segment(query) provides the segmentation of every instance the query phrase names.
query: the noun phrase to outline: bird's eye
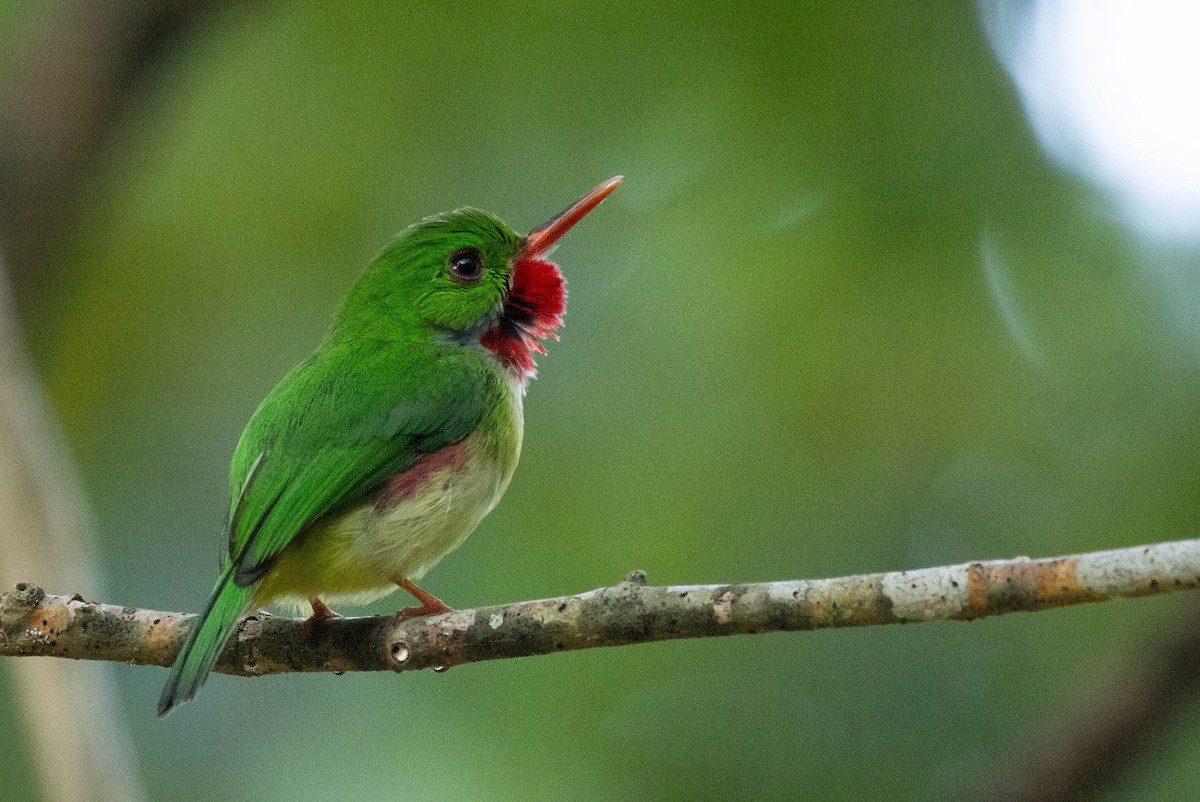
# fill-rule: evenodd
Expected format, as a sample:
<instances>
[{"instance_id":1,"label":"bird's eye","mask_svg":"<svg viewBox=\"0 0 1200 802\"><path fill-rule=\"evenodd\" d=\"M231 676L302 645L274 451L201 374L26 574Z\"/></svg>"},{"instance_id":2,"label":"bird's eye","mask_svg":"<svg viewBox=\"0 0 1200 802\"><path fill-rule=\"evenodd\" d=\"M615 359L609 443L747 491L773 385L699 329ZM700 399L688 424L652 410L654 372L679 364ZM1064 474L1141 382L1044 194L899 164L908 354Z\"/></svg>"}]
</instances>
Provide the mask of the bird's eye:
<instances>
[{"instance_id":1,"label":"bird's eye","mask_svg":"<svg viewBox=\"0 0 1200 802\"><path fill-rule=\"evenodd\" d=\"M453 278L464 281L477 281L482 278L484 271L484 261L481 253L475 248L468 247L458 249L449 258L449 271Z\"/></svg>"}]
</instances>

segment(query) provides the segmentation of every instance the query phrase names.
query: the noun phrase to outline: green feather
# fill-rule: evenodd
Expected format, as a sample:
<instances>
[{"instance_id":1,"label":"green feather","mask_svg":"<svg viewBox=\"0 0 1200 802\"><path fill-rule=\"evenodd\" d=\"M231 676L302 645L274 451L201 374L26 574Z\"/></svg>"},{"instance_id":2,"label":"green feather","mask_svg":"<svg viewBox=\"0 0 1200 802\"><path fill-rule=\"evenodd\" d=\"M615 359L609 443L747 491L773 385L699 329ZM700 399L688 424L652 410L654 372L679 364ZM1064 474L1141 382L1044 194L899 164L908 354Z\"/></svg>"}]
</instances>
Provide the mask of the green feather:
<instances>
[{"instance_id":1,"label":"green feather","mask_svg":"<svg viewBox=\"0 0 1200 802\"><path fill-rule=\"evenodd\" d=\"M510 280L510 265L523 240L497 219L478 210L463 210L427 220L407 230L368 267L348 298L321 346L282 380L258 408L239 441L231 467L231 511L228 532L228 560L203 615L176 659L160 702L160 716L198 691L247 608L259 601L255 591L277 557L306 528L369 497L384 481L412 466L421 457L468 437L506 392L501 374L483 349L463 344L496 323ZM450 278L445 270L449 256L465 246L480 250L487 268L482 281L468 285Z\"/></svg>"},{"instance_id":2,"label":"green feather","mask_svg":"<svg viewBox=\"0 0 1200 802\"><path fill-rule=\"evenodd\" d=\"M316 598L376 599L404 579L416 578L462 541L499 500L516 466L522 434L521 405L525 368L515 372L484 345L480 337L506 327L540 338L522 317L502 318L514 286L514 266L541 256L559 237L621 182L615 177L524 239L491 215L469 208L431 218L409 228L374 260L352 290L323 343L276 386L253 415L240 440L231 465L227 559L204 613L188 636L172 668L159 705L160 716L196 694L247 610L275 600L309 602ZM378 491L420 460L458 443L440 462L431 459L419 485L383 503ZM512 313L529 316L531 310L519 296Z\"/></svg>"},{"instance_id":3,"label":"green feather","mask_svg":"<svg viewBox=\"0 0 1200 802\"><path fill-rule=\"evenodd\" d=\"M495 382L480 356L457 347L428 343L398 352L356 343L325 348L286 377L254 415L238 448L239 456L262 460L230 530L230 554L235 564L235 583L245 586L260 578L277 555L305 525L341 506L357 503L388 478L411 467L419 457L466 438L476 427L492 393L478 392Z\"/></svg>"},{"instance_id":4,"label":"green feather","mask_svg":"<svg viewBox=\"0 0 1200 802\"><path fill-rule=\"evenodd\" d=\"M164 716L179 703L194 698L235 629L252 591L232 583L232 569L226 568L221 575L205 610L189 634L170 672L159 701L158 714Z\"/></svg>"}]
</instances>

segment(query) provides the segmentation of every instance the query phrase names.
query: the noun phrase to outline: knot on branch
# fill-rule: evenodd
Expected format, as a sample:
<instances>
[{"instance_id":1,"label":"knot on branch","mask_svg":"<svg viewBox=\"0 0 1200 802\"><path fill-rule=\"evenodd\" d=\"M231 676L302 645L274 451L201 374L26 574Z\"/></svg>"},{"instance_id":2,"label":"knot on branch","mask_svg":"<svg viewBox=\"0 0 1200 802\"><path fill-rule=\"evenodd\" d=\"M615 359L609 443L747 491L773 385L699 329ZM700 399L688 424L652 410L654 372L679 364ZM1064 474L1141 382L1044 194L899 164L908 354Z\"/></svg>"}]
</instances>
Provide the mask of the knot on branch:
<instances>
[{"instance_id":1,"label":"knot on branch","mask_svg":"<svg viewBox=\"0 0 1200 802\"><path fill-rule=\"evenodd\" d=\"M645 586L647 583L647 572L641 569L634 569L628 572L621 584L632 586Z\"/></svg>"},{"instance_id":2,"label":"knot on branch","mask_svg":"<svg viewBox=\"0 0 1200 802\"><path fill-rule=\"evenodd\" d=\"M4 594L9 602L19 607L31 609L39 605L46 598L46 593L41 587L28 583L19 583L11 593ZM9 606L0 603L0 607Z\"/></svg>"}]
</instances>

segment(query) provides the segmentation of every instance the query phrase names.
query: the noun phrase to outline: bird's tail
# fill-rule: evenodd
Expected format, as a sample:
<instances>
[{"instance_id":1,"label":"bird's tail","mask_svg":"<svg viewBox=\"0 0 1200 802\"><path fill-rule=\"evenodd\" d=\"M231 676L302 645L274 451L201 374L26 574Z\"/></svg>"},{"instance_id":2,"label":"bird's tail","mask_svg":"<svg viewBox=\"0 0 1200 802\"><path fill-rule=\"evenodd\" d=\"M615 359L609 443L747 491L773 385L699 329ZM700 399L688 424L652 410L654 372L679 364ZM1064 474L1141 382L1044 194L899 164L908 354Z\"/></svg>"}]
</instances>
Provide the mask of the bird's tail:
<instances>
[{"instance_id":1,"label":"bird's tail","mask_svg":"<svg viewBox=\"0 0 1200 802\"><path fill-rule=\"evenodd\" d=\"M204 682L234 631L251 595L252 587L242 587L233 582L233 569L231 565L221 573L207 606L196 625L189 634L171 669L159 701L158 714L163 717L175 706L194 697Z\"/></svg>"}]
</instances>

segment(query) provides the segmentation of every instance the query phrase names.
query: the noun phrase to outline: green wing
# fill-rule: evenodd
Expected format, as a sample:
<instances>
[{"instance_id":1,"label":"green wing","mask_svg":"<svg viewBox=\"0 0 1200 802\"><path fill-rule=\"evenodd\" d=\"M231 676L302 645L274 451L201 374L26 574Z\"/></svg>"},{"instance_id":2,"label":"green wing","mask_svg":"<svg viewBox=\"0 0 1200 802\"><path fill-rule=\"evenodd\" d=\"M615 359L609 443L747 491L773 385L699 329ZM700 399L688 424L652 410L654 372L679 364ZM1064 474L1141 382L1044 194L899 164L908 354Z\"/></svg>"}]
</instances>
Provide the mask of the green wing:
<instances>
[{"instance_id":1,"label":"green wing","mask_svg":"<svg viewBox=\"0 0 1200 802\"><path fill-rule=\"evenodd\" d=\"M495 379L477 354L445 354L441 359L403 360L391 349L366 346L353 352L327 347L296 368L275 388L252 418L237 449L230 477L236 493L229 524L229 553L235 585L245 587L263 577L280 551L308 524L339 507L360 501L392 476L412 466L420 457L467 437L478 425Z\"/></svg>"},{"instance_id":2,"label":"green wing","mask_svg":"<svg viewBox=\"0 0 1200 802\"><path fill-rule=\"evenodd\" d=\"M367 342L354 346L328 344L281 381L253 416L236 450L231 471L232 505L229 529L229 561L222 571L206 608L180 648L160 698L159 715L164 715L180 702L193 697L207 677L253 596L252 585L267 571L277 554L310 522L344 504L362 499L387 478L410 467L418 458L464 438L476 428L499 387L498 380L478 355L464 350L407 360L382 344Z\"/></svg>"}]
</instances>

